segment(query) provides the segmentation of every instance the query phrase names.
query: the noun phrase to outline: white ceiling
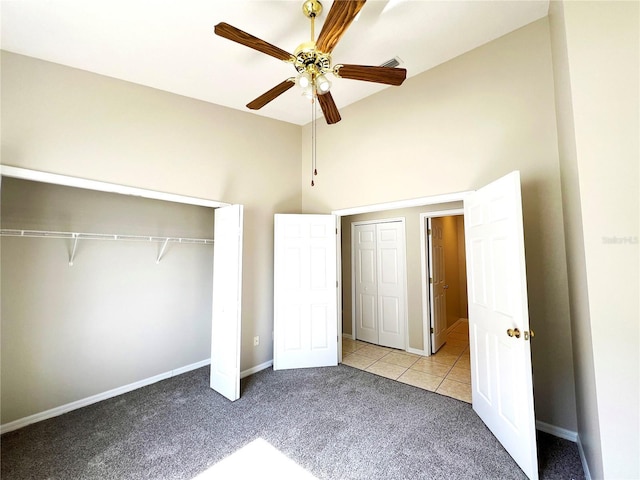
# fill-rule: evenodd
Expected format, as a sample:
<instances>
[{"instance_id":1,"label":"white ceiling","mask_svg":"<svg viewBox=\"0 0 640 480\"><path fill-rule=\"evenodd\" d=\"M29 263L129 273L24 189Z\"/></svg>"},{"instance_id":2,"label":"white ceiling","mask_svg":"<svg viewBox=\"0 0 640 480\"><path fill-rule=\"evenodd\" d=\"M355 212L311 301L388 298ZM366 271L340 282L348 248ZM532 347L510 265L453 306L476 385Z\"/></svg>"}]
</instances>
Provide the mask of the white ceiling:
<instances>
[{"instance_id":1,"label":"white ceiling","mask_svg":"<svg viewBox=\"0 0 640 480\"><path fill-rule=\"evenodd\" d=\"M223 21L290 52L310 37L310 21L301 13L302 0L1 0L1 45L2 49L245 111L247 103L295 73L291 65L215 35L212 27ZM398 56L411 77L547 15L549 1L529 0L503 1L473 0L469 1L393 0L369 0L332 53L333 63L376 65ZM310 122L309 102L293 88L254 113L300 125ZM345 79L334 79L331 92L336 104L340 108L386 88L398 88ZM316 25L317 36L333 0L323 0L324 9Z\"/></svg>"}]
</instances>

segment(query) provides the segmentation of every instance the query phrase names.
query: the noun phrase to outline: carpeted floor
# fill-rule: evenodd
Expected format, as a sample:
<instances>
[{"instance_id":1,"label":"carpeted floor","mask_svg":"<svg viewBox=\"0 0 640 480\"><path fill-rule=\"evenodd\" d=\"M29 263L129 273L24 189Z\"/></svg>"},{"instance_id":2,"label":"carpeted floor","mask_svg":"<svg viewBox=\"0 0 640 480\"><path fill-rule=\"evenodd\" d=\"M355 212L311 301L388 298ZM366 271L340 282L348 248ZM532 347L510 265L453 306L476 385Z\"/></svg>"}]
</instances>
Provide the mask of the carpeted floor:
<instances>
[{"instance_id":1,"label":"carpeted floor","mask_svg":"<svg viewBox=\"0 0 640 480\"><path fill-rule=\"evenodd\" d=\"M204 368L2 435L0 456L2 479L172 479L213 478L303 478L298 474L292 474L281 460L320 479L520 479L526 477L473 411L469 404L342 365L337 367L281 371L265 370L244 379L241 400L231 403L208 387L209 367ZM544 479L584 479L576 444L549 435L538 434L540 476ZM232 461L232 473L224 474L218 467ZM244 446L247 456L238 456Z\"/></svg>"}]
</instances>

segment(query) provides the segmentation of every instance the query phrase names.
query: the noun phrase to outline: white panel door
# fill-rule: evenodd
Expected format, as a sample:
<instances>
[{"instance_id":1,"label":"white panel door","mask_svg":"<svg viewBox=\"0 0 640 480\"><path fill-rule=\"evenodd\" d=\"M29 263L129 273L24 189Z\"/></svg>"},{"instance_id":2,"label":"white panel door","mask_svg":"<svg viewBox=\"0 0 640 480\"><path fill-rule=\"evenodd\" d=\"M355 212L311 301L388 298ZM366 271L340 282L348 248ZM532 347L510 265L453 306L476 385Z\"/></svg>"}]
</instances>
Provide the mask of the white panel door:
<instances>
[{"instance_id":1,"label":"white panel door","mask_svg":"<svg viewBox=\"0 0 640 480\"><path fill-rule=\"evenodd\" d=\"M274 283L274 370L337 365L338 356L337 307L337 252L336 217L332 215L290 215L276 214L275 218Z\"/></svg>"},{"instance_id":2,"label":"white panel door","mask_svg":"<svg viewBox=\"0 0 640 480\"><path fill-rule=\"evenodd\" d=\"M536 438L530 350L530 336L519 172L513 172L472 194L464 202L469 308L470 343L472 376L472 400L474 409L530 479L538 479Z\"/></svg>"},{"instance_id":3,"label":"white panel door","mask_svg":"<svg viewBox=\"0 0 640 480\"><path fill-rule=\"evenodd\" d=\"M377 223L377 251L378 291L378 345L405 350L405 332L406 314L405 281L406 277L405 268L406 263L405 252L404 223L400 222Z\"/></svg>"},{"instance_id":4,"label":"white panel door","mask_svg":"<svg viewBox=\"0 0 640 480\"><path fill-rule=\"evenodd\" d=\"M377 325L378 311L377 262L376 237L376 225L372 224L354 225L353 236L353 256L354 268L355 308L356 338L371 343L378 344L378 329Z\"/></svg>"},{"instance_id":5,"label":"white panel door","mask_svg":"<svg viewBox=\"0 0 640 480\"><path fill-rule=\"evenodd\" d=\"M212 323L210 387L232 401L240 397L240 346L241 324L242 262L243 227L243 205L232 205L215 209Z\"/></svg>"},{"instance_id":6,"label":"white panel door","mask_svg":"<svg viewBox=\"0 0 640 480\"><path fill-rule=\"evenodd\" d=\"M442 346L445 342L447 325L446 306L446 290L447 288L445 276L444 246L443 229L443 220L439 217L429 218L429 222L430 256L429 254L431 279L430 282L430 292L432 301L430 303L431 310L432 338L432 353L436 353Z\"/></svg>"}]
</instances>

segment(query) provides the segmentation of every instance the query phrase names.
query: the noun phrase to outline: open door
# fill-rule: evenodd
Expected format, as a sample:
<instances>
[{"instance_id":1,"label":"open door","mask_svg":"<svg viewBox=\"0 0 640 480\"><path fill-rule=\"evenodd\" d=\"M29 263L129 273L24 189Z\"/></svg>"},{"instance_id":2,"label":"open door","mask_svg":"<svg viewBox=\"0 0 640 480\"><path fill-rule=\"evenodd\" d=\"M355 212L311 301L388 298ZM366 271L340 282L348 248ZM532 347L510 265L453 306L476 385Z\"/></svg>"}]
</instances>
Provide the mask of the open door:
<instances>
[{"instance_id":1,"label":"open door","mask_svg":"<svg viewBox=\"0 0 640 480\"><path fill-rule=\"evenodd\" d=\"M444 243L443 232L443 221L441 217L428 218L429 230L428 234L430 249L429 255L430 267L430 278L429 283L431 299L430 305L431 311L432 332L431 343L431 353L436 353L442 346L445 342L447 326L446 301L446 289L448 289L445 279Z\"/></svg>"},{"instance_id":2,"label":"open door","mask_svg":"<svg viewBox=\"0 0 640 480\"><path fill-rule=\"evenodd\" d=\"M274 370L337 365L338 358L337 305L337 274L336 217L332 215L290 215L276 214L275 219L274 240Z\"/></svg>"},{"instance_id":3,"label":"open door","mask_svg":"<svg viewBox=\"0 0 640 480\"><path fill-rule=\"evenodd\" d=\"M515 171L469 195L464 201L469 309L469 319L473 408L530 479L538 480L537 452L530 349L531 332L529 325L520 181L520 173Z\"/></svg>"},{"instance_id":4,"label":"open door","mask_svg":"<svg viewBox=\"0 0 640 480\"><path fill-rule=\"evenodd\" d=\"M212 328L210 387L233 402L240 397L240 353L241 319L242 267L243 222L243 205L233 205L215 209L214 238Z\"/></svg>"}]
</instances>

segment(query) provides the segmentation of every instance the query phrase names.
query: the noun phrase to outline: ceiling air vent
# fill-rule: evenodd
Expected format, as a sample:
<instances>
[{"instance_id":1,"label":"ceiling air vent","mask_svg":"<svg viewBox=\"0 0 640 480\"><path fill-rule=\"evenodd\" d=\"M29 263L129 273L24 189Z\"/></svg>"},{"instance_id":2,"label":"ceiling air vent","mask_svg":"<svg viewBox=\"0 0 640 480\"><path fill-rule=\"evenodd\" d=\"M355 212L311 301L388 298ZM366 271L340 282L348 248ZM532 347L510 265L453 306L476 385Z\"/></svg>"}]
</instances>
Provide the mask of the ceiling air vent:
<instances>
[{"instance_id":1,"label":"ceiling air vent","mask_svg":"<svg viewBox=\"0 0 640 480\"><path fill-rule=\"evenodd\" d=\"M395 57L385 62L380 65L382 67L389 67L394 68L400 65L401 61L399 57Z\"/></svg>"}]
</instances>

